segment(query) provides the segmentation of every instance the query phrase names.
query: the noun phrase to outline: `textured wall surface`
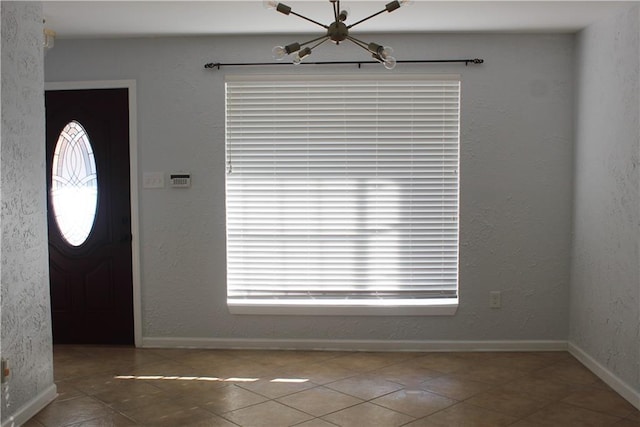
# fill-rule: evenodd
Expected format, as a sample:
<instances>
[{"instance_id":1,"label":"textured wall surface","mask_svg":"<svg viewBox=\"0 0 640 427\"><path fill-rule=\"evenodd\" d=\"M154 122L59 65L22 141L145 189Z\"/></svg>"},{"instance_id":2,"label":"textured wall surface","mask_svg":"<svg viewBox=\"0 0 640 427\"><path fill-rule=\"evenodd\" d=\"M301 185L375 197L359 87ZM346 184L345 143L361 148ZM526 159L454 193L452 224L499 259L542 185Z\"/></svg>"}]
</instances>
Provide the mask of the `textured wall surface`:
<instances>
[{"instance_id":1,"label":"textured wall surface","mask_svg":"<svg viewBox=\"0 0 640 427\"><path fill-rule=\"evenodd\" d=\"M140 189L143 336L148 337L427 340L563 340L567 338L572 169L573 36L569 35L388 35L363 38L394 46L398 59L434 59L480 57L487 61L482 66L446 65L421 66L400 64L394 73L460 73L462 78L461 219L460 309L454 317L308 317L230 315L226 306L225 260L224 155L224 78L226 74L269 73L388 73L382 66L346 67L230 68L203 70L205 62L271 61L271 47L289 41L289 37L228 37L109 40L58 40L45 61L46 81L137 79L139 172L192 172L191 189ZM314 60L369 58L354 45L324 45L314 52ZM503 309L489 309L489 291L502 290Z\"/></svg>"},{"instance_id":2,"label":"textured wall surface","mask_svg":"<svg viewBox=\"0 0 640 427\"><path fill-rule=\"evenodd\" d=\"M639 261L640 225L640 170L639 166L640 142L640 54L640 7L636 6L625 13L602 21L582 31L578 36L576 65L577 75L576 128L574 234L571 289L570 340L640 393L640 266Z\"/></svg>"},{"instance_id":3,"label":"textured wall surface","mask_svg":"<svg viewBox=\"0 0 640 427\"><path fill-rule=\"evenodd\" d=\"M1 355L10 362L11 374L8 390L9 398L2 394L2 421L8 419L13 413L53 384L51 325L49 289L44 146L45 136L44 97L44 73L42 43L42 5L38 2L4 2L0 3L2 22L1 68L2 118L0 165L1 237L0 253L1 263Z\"/></svg>"}]
</instances>

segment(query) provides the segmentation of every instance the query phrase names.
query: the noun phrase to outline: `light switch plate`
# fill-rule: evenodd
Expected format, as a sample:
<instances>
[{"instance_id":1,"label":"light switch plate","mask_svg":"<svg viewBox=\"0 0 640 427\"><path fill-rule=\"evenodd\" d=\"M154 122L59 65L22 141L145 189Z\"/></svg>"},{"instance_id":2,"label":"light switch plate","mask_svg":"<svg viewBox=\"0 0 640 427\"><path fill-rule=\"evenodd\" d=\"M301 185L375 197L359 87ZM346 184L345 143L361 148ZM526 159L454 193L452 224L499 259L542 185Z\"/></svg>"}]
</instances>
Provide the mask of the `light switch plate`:
<instances>
[{"instance_id":1,"label":"light switch plate","mask_svg":"<svg viewBox=\"0 0 640 427\"><path fill-rule=\"evenodd\" d=\"M165 188L164 176L164 172L148 172L143 174L143 188Z\"/></svg>"}]
</instances>

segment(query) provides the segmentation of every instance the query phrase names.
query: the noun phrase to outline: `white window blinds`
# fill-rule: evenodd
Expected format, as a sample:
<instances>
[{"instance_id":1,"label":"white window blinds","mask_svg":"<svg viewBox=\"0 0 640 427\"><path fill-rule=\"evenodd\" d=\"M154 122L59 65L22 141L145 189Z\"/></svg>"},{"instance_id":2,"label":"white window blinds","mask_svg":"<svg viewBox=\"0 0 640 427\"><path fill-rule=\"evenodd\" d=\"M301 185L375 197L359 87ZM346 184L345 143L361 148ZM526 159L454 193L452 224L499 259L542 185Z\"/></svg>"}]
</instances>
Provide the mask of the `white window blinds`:
<instances>
[{"instance_id":1,"label":"white window blinds","mask_svg":"<svg viewBox=\"0 0 640 427\"><path fill-rule=\"evenodd\" d=\"M458 76L412 76L339 78L324 76L304 77L246 77L226 78L226 125L227 293L229 306L273 305L290 306L416 306L457 302L458 268L458 194L460 82Z\"/></svg>"}]
</instances>

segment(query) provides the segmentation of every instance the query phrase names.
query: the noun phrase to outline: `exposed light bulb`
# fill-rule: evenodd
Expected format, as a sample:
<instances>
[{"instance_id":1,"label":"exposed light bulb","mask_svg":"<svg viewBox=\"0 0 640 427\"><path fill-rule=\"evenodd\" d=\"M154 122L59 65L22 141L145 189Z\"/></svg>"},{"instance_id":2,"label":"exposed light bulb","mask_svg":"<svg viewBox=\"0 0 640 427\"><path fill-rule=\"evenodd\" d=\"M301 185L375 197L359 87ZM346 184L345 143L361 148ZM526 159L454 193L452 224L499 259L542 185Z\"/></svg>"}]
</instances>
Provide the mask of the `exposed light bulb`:
<instances>
[{"instance_id":1,"label":"exposed light bulb","mask_svg":"<svg viewBox=\"0 0 640 427\"><path fill-rule=\"evenodd\" d=\"M44 29L43 32L43 36L44 38L43 43L43 47L45 52L53 48L54 47L55 39L56 34L55 31L48 29Z\"/></svg>"},{"instance_id":2,"label":"exposed light bulb","mask_svg":"<svg viewBox=\"0 0 640 427\"><path fill-rule=\"evenodd\" d=\"M274 59L280 61L284 59L284 58L287 54L287 52L284 47L280 46L275 46L272 50L272 54Z\"/></svg>"},{"instance_id":3,"label":"exposed light bulb","mask_svg":"<svg viewBox=\"0 0 640 427\"><path fill-rule=\"evenodd\" d=\"M296 54L292 61L294 65L300 65L302 58L300 58L299 54Z\"/></svg>"},{"instance_id":4,"label":"exposed light bulb","mask_svg":"<svg viewBox=\"0 0 640 427\"><path fill-rule=\"evenodd\" d=\"M381 57L380 54L374 53L372 56L373 58L384 65L386 69L387 69L391 70L395 68L397 62L395 57L389 55L384 58Z\"/></svg>"},{"instance_id":5,"label":"exposed light bulb","mask_svg":"<svg viewBox=\"0 0 640 427\"><path fill-rule=\"evenodd\" d=\"M278 2L274 0L263 0L263 6L267 9L276 9L278 4Z\"/></svg>"},{"instance_id":6,"label":"exposed light bulb","mask_svg":"<svg viewBox=\"0 0 640 427\"><path fill-rule=\"evenodd\" d=\"M407 6L413 4L413 0L399 0L400 5L403 6Z\"/></svg>"},{"instance_id":7,"label":"exposed light bulb","mask_svg":"<svg viewBox=\"0 0 640 427\"><path fill-rule=\"evenodd\" d=\"M391 56L393 52L393 48L392 48L388 46L384 46L384 47L379 48L377 52L382 59L386 59L386 58Z\"/></svg>"},{"instance_id":8,"label":"exposed light bulb","mask_svg":"<svg viewBox=\"0 0 640 427\"><path fill-rule=\"evenodd\" d=\"M395 68L397 62L395 58L393 56L389 56L385 58L383 62L385 68L389 70L391 70Z\"/></svg>"}]
</instances>

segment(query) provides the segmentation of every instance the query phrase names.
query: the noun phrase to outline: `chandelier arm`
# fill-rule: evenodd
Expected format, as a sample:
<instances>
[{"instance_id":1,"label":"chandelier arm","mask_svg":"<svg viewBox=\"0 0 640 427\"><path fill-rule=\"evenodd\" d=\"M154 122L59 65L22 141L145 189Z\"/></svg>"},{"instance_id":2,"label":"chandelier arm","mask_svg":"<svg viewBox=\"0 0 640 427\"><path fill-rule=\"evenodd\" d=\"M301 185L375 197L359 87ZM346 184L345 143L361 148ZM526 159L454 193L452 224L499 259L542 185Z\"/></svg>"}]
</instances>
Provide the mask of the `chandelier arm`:
<instances>
[{"instance_id":1,"label":"chandelier arm","mask_svg":"<svg viewBox=\"0 0 640 427\"><path fill-rule=\"evenodd\" d=\"M347 37L348 41L349 40L353 43L370 53L371 53L368 47L367 43L364 42L349 35Z\"/></svg>"},{"instance_id":2,"label":"chandelier arm","mask_svg":"<svg viewBox=\"0 0 640 427\"><path fill-rule=\"evenodd\" d=\"M355 26L372 18L381 14L388 11L387 10L386 8L382 10L356 22L355 23L348 26L347 25L347 29L350 29Z\"/></svg>"},{"instance_id":3,"label":"chandelier arm","mask_svg":"<svg viewBox=\"0 0 640 427\"><path fill-rule=\"evenodd\" d=\"M323 35L321 36L316 38L305 42L304 43L300 43L300 46L304 46L322 39L324 39L321 43L325 41L330 37L327 35ZM314 48L318 45L316 45L311 48L312 49Z\"/></svg>"},{"instance_id":4,"label":"chandelier arm","mask_svg":"<svg viewBox=\"0 0 640 427\"><path fill-rule=\"evenodd\" d=\"M326 36L322 36L323 40L322 40L311 47L309 48L312 50L324 43L328 40L329 40L329 36L328 35ZM317 38L316 40L318 40ZM309 41L308 43L310 43Z\"/></svg>"},{"instance_id":5,"label":"chandelier arm","mask_svg":"<svg viewBox=\"0 0 640 427\"><path fill-rule=\"evenodd\" d=\"M330 28L329 27L329 26L320 23L314 20L302 15L297 13L293 11L292 11L289 13L298 17L313 23L326 29Z\"/></svg>"}]
</instances>

